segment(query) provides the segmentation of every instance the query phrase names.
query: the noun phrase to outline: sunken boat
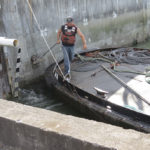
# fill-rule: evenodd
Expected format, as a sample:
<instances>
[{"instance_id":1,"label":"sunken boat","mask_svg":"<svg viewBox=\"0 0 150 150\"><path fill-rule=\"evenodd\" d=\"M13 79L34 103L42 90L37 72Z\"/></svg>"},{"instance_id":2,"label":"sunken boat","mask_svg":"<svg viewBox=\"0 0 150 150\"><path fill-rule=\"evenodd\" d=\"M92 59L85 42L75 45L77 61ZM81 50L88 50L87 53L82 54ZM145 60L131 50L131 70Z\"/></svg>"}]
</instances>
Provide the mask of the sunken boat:
<instances>
[{"instance_id":1,"label":"sunken boat","mask_svg":"<svg viewBox=\"0 0 150 150\"><path fill-rule=\"evenodd\" d=\"M71 65L71 79L66 79L63 74L64 66L62 59L57 65L53 64L46 69L45 76L46 82L50 88L52 88L60 97L64 102L69 104L70 106L83 113L88 115L92 119L120 126L127 128L135 129L142 132L150 133L150 49L128 48L124 48L110 48L104 49L84 50L77 53Z\"/></svg>"}]
</instances>

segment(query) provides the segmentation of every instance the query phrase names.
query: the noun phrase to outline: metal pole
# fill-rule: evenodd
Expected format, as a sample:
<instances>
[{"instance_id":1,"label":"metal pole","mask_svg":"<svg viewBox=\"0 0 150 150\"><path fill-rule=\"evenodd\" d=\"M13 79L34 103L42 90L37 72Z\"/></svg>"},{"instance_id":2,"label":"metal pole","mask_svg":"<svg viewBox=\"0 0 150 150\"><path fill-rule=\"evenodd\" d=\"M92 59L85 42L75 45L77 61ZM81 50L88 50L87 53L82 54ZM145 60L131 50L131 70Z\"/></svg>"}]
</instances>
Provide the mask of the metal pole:
<instances>
[{"instance_id":1,"label":"metal pole","mask_svg":"<svg viewBox=\"0 0 150 150\"><path fill-rule=\"evenodd\" d=\"M18 40L14 39L9 39L5 37L0 37L0 45L3 46L9 46L16 47L18 44Z\"/></svg>"},{"instance_id":2,"label":"metal pole","mask_svg":"<svg viewBox=\"0 0 150 150\"><path fill-rule=\"evenodd\" d=\"M108 69L102 65L100 66L115 79L126 88L136 96L149 105L150 105L150 102L143 97L130 87L123 81L114 74Z\"/></svg>"}]
</instances>

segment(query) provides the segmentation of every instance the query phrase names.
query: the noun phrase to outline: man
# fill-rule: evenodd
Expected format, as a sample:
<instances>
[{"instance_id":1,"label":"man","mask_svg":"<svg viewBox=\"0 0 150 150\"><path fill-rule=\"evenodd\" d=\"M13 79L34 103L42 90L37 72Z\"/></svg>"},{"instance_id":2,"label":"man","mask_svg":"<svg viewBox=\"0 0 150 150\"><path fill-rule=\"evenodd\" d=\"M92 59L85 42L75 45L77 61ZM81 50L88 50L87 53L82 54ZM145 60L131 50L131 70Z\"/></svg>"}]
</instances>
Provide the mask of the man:
<instances>
[{"instance_id":1,"label":"man","mask_svg":"<svg viewBox=\"0 0 150 150\"><path fill-rule=\"evenodd\" d=\"M84 35L82 33L78 27L75 27L77 26L73 23L73 19L72 17L68 17L66 20L66 24L61 26L61 30L60 28L57 34L57 44L60 44L60 37L62 42L62 47L64 58L64 68L65 66L64 76L70 78L70 62L73 60L74 56L74 46L76 38L76 34L77 34L81 37L83 45L83 49L86 49L87 47Z\"/></svg>"}]
</instances>

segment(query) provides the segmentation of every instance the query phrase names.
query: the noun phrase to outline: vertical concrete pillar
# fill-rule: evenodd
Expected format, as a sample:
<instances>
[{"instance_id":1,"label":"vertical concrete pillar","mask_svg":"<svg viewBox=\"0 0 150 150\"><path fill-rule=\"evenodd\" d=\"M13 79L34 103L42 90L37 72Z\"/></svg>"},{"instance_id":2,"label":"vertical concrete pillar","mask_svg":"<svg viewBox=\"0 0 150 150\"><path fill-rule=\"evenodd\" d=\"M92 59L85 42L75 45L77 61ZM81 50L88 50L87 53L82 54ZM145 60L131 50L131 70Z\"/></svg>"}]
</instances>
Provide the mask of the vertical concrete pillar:
<instances>
[{"instance_id":1,"label":"vertical concrete pillar","mask_svg":"<svg viewBox=\"0 0 150 150\"><path fill-rule=\"evenodd\" d=\"M6 98L11 92L11 88L9 82L8 75L7 60L5 57L4 50L2 46L0 51L1 61L1 74L0 78L1 82L0 85L1 83L0 87L1 85L0 90L0 94L1 92L0 97L2 98Z\"/></svg>"}]
</instances>

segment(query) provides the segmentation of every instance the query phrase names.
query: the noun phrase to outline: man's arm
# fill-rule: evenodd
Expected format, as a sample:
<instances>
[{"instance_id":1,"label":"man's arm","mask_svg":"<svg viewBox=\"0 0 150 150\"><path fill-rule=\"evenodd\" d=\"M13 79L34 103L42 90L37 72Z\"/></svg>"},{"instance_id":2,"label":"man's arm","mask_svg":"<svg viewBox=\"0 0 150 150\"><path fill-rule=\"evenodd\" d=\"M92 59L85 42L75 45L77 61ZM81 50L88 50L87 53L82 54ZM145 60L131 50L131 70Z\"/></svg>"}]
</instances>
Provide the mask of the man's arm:
<instances>
[{"instance_id":1,"label":"man's arm","mask_svg":"<svg viewBox=\"0 0 150 150\"><path fill-rule=\"evenodd\" d=\"M57 44L60 44L60 37L62 32L60 28L59 31L57 33Z\"/></svg>"},{"instance_id":2,"label":"man's arm","mask_svg":"<svg viewBox=\"0 0 150 150\"><path fill-rule=\"evenodd\" d=\"M82 32L81 32L79 28L77 30L77 34L81 37L83 45L83 49L87 49L86 41L84 36Z\"/></svg>"}]
</instances>

